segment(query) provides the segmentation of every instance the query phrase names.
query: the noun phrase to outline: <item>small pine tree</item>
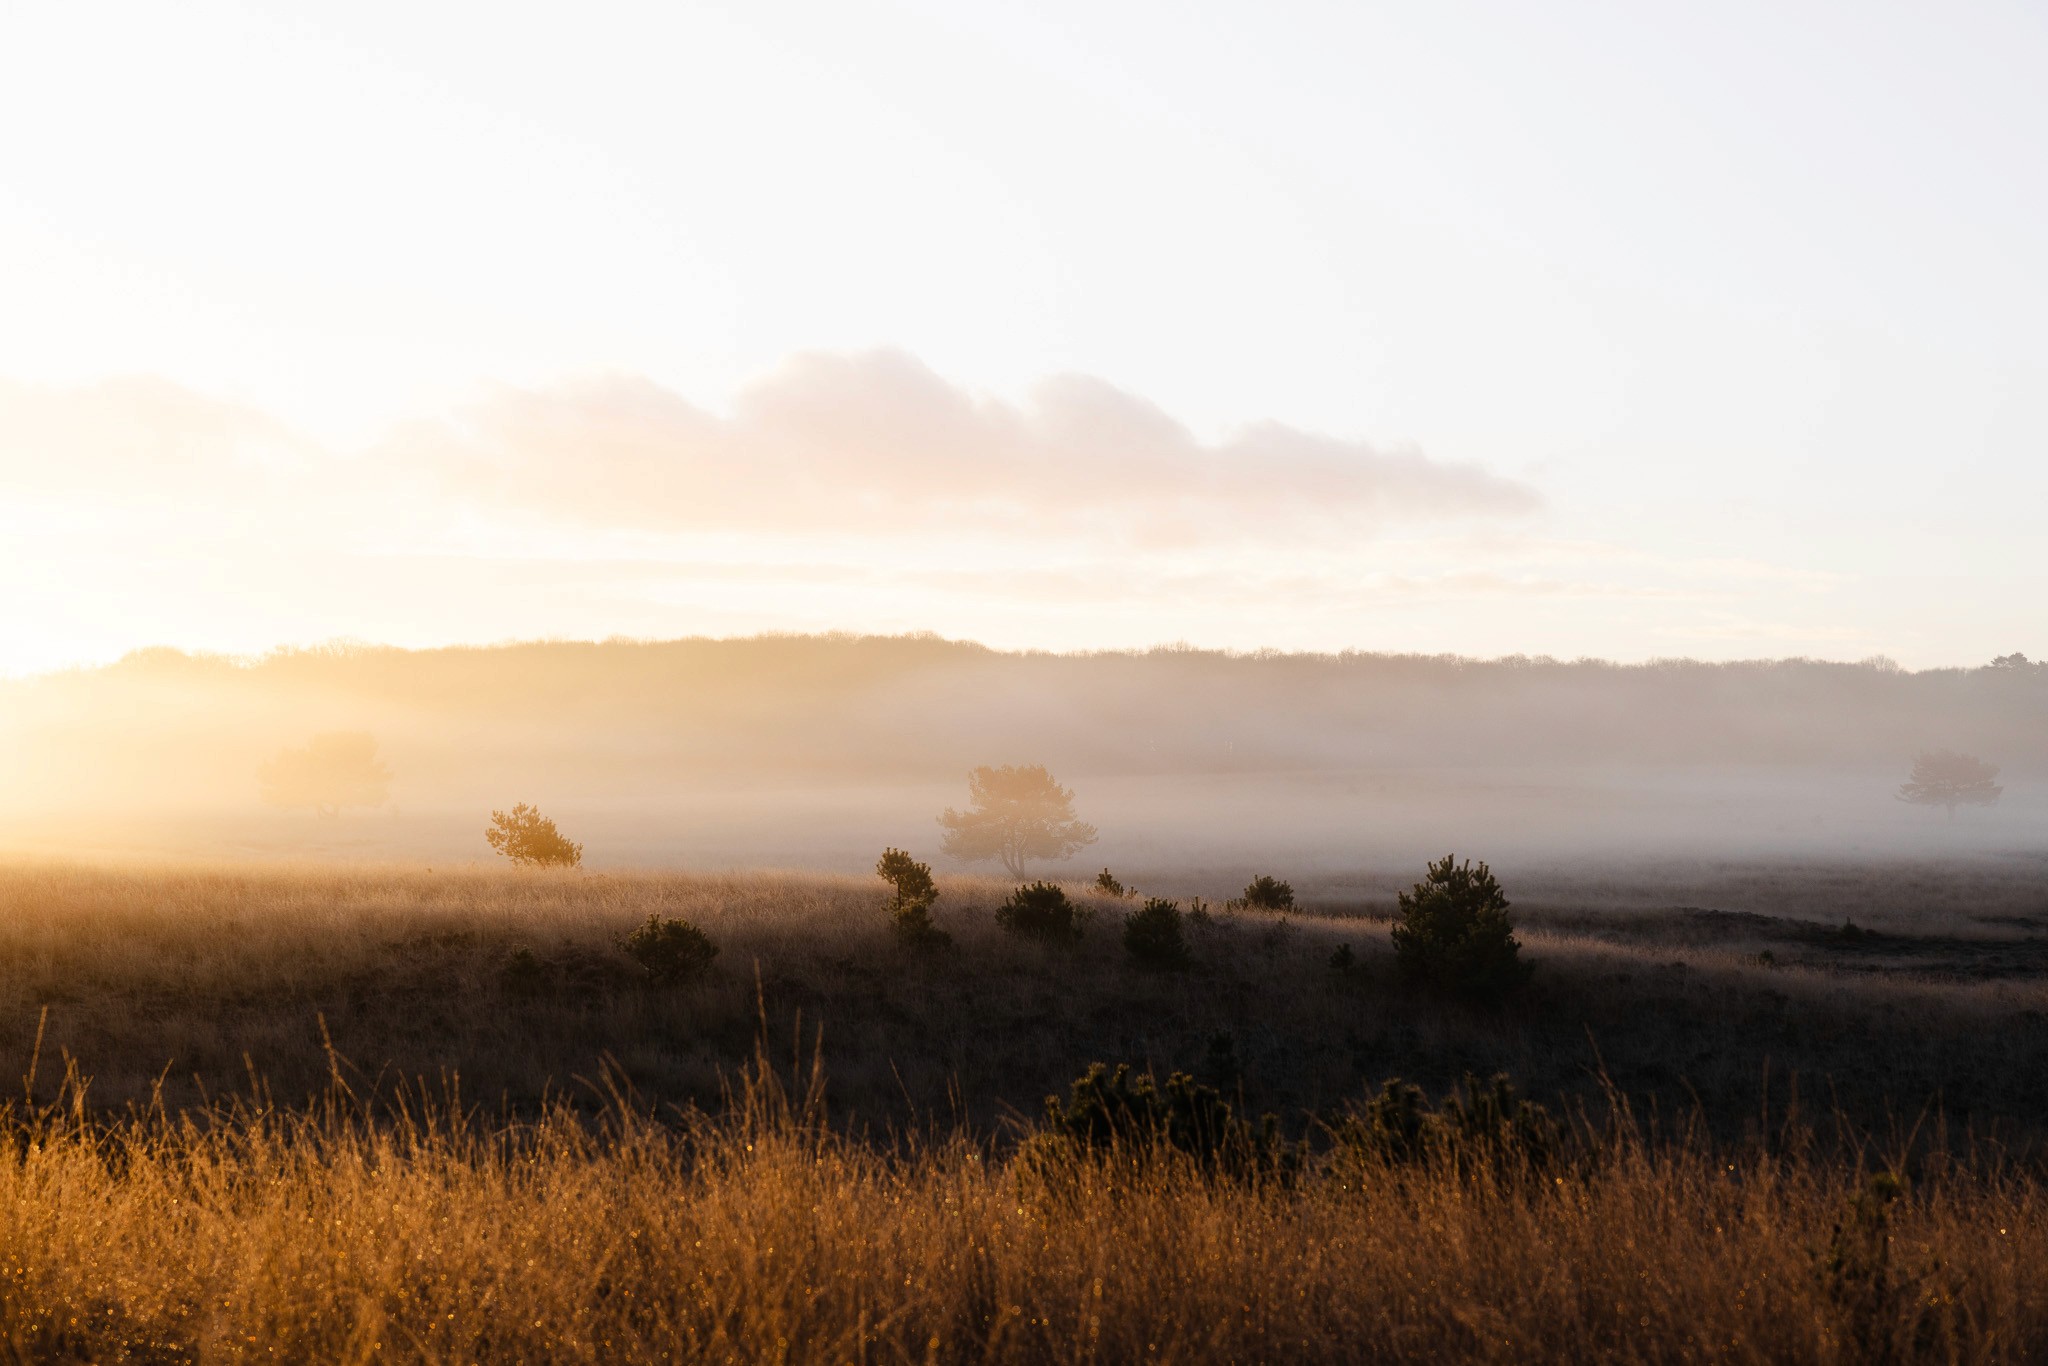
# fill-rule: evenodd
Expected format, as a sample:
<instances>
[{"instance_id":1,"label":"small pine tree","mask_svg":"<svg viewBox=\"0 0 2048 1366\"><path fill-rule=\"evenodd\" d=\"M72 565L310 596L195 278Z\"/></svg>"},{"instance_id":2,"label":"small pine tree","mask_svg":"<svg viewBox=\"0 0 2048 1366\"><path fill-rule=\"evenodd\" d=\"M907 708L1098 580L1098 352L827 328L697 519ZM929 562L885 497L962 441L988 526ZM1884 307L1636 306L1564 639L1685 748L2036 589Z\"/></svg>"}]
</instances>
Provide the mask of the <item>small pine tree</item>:
<instances>
[{"instance_id":1,"label":"small pine tree","mask_svg":"<svg viewBox=\"0 0 2048 1366\"><path fill-rule=\"evenodd\" d=\"M950 937L933 922L930 912L939 895L929 865L916 860L904 850L886 848L876 866L876 873L895 889L888 905L893 932L908 947L935 948L950 944Z\"/></svg>"},{"instance_id":2,"label":"small pine tree","mask_svg":"<svg viewBox=\"0 0 2048 1366\"><path fill-rule=\"evenodd\" d=\"M1177 901L1149 897L1140 910L1125 917L1123 939L1125 950L1141 966L1165 969L1179 969L1188 965L1189 956L1183 925L1183 916Z\"/></svg>"},{"instance_id":3,"label":"small pine tree","mask_svg":"<svg viewBox=\"0 0 2048 1366\"><path fill-rule=\"evenodd\" d=\"M1070 945L1079 943L1084 933L1085 917L1059 884L1040 881L1018 887L995 913L998 924L1011 934L1049 944Z\"/></svg>"},{"instance_id":4,"label":"small pine tree","mask_svg":"<svg viewBox=\"0 0 2048 1366\"><path fill-rule=\"evenodd\" d=\"M1532 966L1520 959L1507 899L1486 864L1457 863L1451 854L1429 865L1426 879L1398 897L1401 919L1390 935L1402 976L1437 991L1481 1003L1496 1003L1527 981Z\"/></svg>"},{"instance_id":5,"label":"small pine tree","mask_svg":"<svg viewBox=\"0 0 2048 1366\"><path fill-rule=\"evenodd\" d=\"M1112 874L1111 870L1106 867L1098 875L1094 884L1096 891L1103 895L1118 898L1122 898L1129 894L1123 883Z\"/></svg>"},{"instance_id":6,"label":"small pine tree","mask_svg":"<svg viewBox=\"0 0 2048 1366\"><path fill-rule=\"evenodd\" d=\"M521 802L509 812L493 811L490 824L485 833L488 845L518 866L541 866L574 867L580 864L583 846L562 836L552 820L541 815L535 807Z\"/></svg>"},{"instance_id":7,"label":"small pine tree","mask_svg":"<svg viewBox=\"0 0 2048 1366\"><path fill-rule=\"evenodd\" d=\"M1295 904L1294 892L1290 884L1276 879L1269 875L1261 875L1248 884L1238 901L1244 909L1279 911L1292 909Z\"/></svg>"}]
</instances>

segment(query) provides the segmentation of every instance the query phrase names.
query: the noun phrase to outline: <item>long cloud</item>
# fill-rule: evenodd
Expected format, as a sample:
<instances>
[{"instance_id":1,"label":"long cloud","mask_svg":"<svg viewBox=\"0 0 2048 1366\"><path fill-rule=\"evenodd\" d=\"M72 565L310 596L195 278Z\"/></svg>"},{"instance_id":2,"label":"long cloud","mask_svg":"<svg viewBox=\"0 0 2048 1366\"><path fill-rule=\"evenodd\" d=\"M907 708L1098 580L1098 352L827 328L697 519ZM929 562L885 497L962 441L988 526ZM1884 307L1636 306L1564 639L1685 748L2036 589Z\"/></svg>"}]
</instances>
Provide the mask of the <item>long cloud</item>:
<instances>
[{"instance_id":1,"label":"long cloud","mask_svg":"<svg viewBox=\"0 0 2048 1366\"><path fill-rule=\"evenodd\" d=\"M1284 539L1320 527L1362 532L1400 521L1519 514L1539 505L1531 488L1480 469L1263 422L1207 443L1151 403L1094 378L1067 376L1045 381L1021 404L976 395L941 378L909 355L886 351L797 355L741 393L730 416L718 416L645 379L625 377L545 390L503 389L468 407L393 433L379 456L434 481L450 496L595 528L659 532L710 529L878 533L953 521L1005 529L1124 531L1139 539Z\"/></svg>"}]
</instances>

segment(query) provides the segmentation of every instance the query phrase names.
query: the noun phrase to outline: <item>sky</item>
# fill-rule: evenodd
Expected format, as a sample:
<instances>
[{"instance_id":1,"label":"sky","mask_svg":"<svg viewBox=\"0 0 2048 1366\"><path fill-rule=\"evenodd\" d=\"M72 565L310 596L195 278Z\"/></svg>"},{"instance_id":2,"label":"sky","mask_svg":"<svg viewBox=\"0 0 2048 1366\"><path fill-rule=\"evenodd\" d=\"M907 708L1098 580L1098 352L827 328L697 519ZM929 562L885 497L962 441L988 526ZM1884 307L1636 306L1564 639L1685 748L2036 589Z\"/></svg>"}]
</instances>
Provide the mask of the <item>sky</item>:
<instances>
[{"instance_id":1,"label":"sky","mask_svg":"<svg viewBox=\"0 0 2048 1366\"><path fill-rule=\"evenodd\" d=\"M2038 526L2048 495L2048 272L2038 242L2048 211L2048 11L2017 5L971 3L81 5L0 2L0 674L101 661L150 644L243 653L342 638L417 646L520 638L925 630L1012 647L1212 646L1647 657L1888 656L1916 668L2048 652Z\"/></svg>"}]
</instances>

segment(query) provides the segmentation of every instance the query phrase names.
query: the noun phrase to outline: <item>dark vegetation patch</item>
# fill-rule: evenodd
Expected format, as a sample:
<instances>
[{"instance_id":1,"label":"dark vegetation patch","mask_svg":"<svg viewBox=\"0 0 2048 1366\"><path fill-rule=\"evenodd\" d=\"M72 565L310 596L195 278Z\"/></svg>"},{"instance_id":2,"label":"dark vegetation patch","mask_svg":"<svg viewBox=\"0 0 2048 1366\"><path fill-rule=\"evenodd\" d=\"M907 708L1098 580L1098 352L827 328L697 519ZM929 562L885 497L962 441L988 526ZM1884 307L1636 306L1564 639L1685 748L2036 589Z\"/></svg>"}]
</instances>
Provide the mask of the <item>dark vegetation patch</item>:
<instances>
[{"instance_id":1,"label":"dark vegetation patch","mask_svg":"<svg viewBox=\"0 0 2048 1366\"><path fill-rule=\"evenodd\" d=\"M1517 925L1532 975L1509 999L1480 1009L1403 980L1382 923L1323 919L1310 899L1285 916L1221 911L1183 918L1184 969L1149 971L1120 942L1129 904L1069 891L1079 941L1054 951L997 924L1013 886L946 878L932 916L954 942L945 954L905 953L876 879L767 874L721 877L299 872L175 873L0 870L0 1057L26 1075L45 1006L41 1090L71 1058L103 1109L146 1102L159 1082L172 1107L245 1088L251 1067L283 1104L320 1093L330 1078L321 1025L364 1086L457 1076L469 1104L528 1112L549 1096L599 1105L592 1079L612 1065L649 1104L721 1104L724 1083L764 1034L778 1050L822 1049L834 1119L871 1130L957 1119L993 1133L1106 1060L1219 1088L1239 1115L1277 1114L1290 1133L1378 1093L1392 1076L1441 1097L1471 1077L1511 1076L1522 1095L1561 1116L1616 1089L1641 1115L1674 1127L1697 1117L1715 1137L1738 1140L1782 1119L1790 1107L1883 1134L1938 1111L1952 1128L2029 1143L2048 1136L2048 982L2013 973L1982 983L1931 974L1928 963L2040 953L2032 933L1960 923L1956 936L1842 932L1852 916L1822 905L1813 919L1699 909L1598 913L1599 936L1540 911ZM696 925L720 950L707 966L657 982L622 942L651 915Z\"/></svg>"}]
</instances>

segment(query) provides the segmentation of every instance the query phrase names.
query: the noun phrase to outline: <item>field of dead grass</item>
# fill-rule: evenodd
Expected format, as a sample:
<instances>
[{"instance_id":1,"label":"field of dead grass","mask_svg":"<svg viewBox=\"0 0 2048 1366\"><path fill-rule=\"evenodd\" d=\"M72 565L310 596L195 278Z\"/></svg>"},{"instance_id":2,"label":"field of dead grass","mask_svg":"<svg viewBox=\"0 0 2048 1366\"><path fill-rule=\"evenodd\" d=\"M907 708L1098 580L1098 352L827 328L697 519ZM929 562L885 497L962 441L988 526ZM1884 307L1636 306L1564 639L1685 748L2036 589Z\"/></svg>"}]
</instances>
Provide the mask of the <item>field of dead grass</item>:
<instances>
[{"instance_id":1,"label":"field of dead grass","mask_svg":"<svg viewBox=\"0 0 2048 1366\"><path fill-rule=\"evenodd\" d=\"M621 1097L597 1115L552 1109L514 1125L491 1125L436 1101L370 1114L338 1086L317 1106L292 1112L246 1103L184 1118L150 1112L105 1126L78 1109L7 1110L8 1160L0 1161L0 1343L12 1360L558 1362L1696 1361L2033 1361L2048 1340L2048 1187L2012 1165L1926 1162L1895 1199L1871 1191L1881 1156L1762 1150L1731 1161L1694 1142L1650 1143L1625 1126L1582 1132L1578 1157L1561 1167L1325 1159L1289 1180L1217 1177L1165 1149L1075 1150L1028 1162L955 1134L878 1150L825 1123L821 1086L788 1086L758 1063L719 1112L657 1117Z\"/></svg>"},{"instance_id":2,"label":"field of dead grass","mask_svg":"<svg viewBox=\"0 0 2048 1366\"><path fill-rule=\"evenodd\" d=\"M0 1114L0 1349L16 1360L818 1361L2037 1360L2048 1347L2048 1196L2038 1152L2048 989L2029 979L1834 969L1818 939L1810 962L1763 966L1750 942L1659 919L1644 899L1546 889L1523 931L1540 971L1526 998L1497 1014L1467 1012L1408 995L1391 975L1383 921L1343 914L1227 915L1195 933L1192 971L1148 974L1123 962L1107 900L1081 949L1066 954L1008 940L991 923L1000 884L946 878L939 910L955 949L908 956L888 936L878 882L798 874L534 876L480 868L0 867L0 1057L20 1064L21 1096ZM1041 1101L1097 1059L1190 1070L1282 1119L1313 1155L1291 1179L1219 1177L1166 1150L1021 1150ZM1577 1123L1568 1161L1540 1169L1442 1158L1417 1165L1332 1148L1322 1125L1397 1073L1441 1091L1464 1073L1500 1070ZM680 990L649 987L613 941L649 913L689 917L722 945L713 977ZM817 1072L763 1062L763 1039L781 1056L816 1049ZM543 965L539 983L507 977L521 949ZM1339 942L1358 954L1348 974L1328 967Z\"/></svg>"}]
</instances>

